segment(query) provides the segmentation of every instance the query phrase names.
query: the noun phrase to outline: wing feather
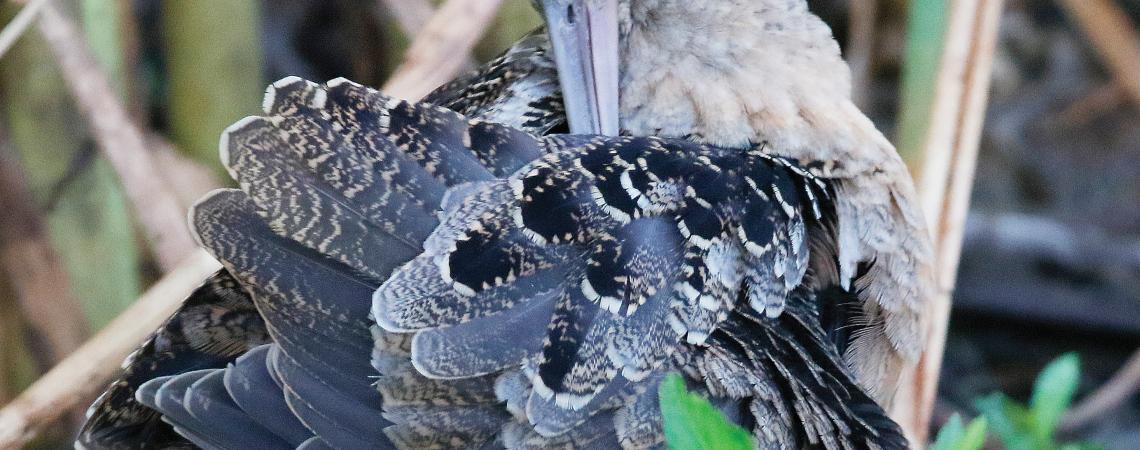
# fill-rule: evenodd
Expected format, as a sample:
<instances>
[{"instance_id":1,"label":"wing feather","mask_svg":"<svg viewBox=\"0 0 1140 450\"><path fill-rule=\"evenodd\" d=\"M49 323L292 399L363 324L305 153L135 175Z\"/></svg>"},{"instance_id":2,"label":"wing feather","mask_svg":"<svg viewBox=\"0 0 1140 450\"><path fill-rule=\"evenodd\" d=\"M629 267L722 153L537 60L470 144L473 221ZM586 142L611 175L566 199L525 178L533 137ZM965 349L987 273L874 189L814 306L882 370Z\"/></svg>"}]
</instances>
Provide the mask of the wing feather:
<instances>
[{"instance_id":1,"label":"wing feather","mask_svg":"<svg viewBox=\"0 0 1140 450\"><path fill-rule=\"evenodd\" d=\"M426 252L394 272L373 297L373 313L382 329L414 333L413 358L424 373L449 378L476 377L522 365L525 383L515 375L500 377L499 396L516 417L523 417L538 435L552 438L574 432L597 416L608 414L673 366L670 359L683 342L703 343L735 308L752 308L777 318L785 306L777 303L802 283L809 265L805 212L817 209L802 193L815 181L786 169L791 163L755 151L741 152L650 138L597 138L546 142L563 148L523 167L502 182L484 184L445 211L440 227L427 239ZM516 435L506 441L525 447L526 439ZM531 324L546 317L541 335ZM627 418L629 430L650 426L633 423ZM631 431L628 442L644 440Z\"/></svg>"},{"instance_id":2,"label":"wing feather","mask_svg":"<svg viewBox=\"0 0 1140 450\"><path fill-rule=\"evenodd\" d=\"M193 443L216 448L242 437L207 433L218 420L249 424L248 438L318 448L382 447L661 448L655 391L664 373L677 370L704 380L701 388L734 420L751 427L768 442L789 442L829 449L898 443L893 425L853 381L809 296L810 266L828 258L811 257L828 188L792 162L768 155L763 148L729 149L655 138L572 136L537 138L524 131L428 105L400 101L342 79L322 85L290 78L274 84L267 93L265 116L242 120L222 137L223 160L243 189L218 191L200 202L191 214L198 238L246 290L273 341L227 368L157 379L139 388L137 398L157 410Z\"/></svg>"},{"instance_id":3,"label":"wing feather","mask_svg":"<svg viewBox=\"0 0 1140 450\"><path fill-rule=\"evenodd\" d=\"M294 447L270 430L261 426L233 402L225 388L223 381L225 370L215 369L189 386L184 395L183 403L187 412L205 427L194 431L204 435L208 434L218 441L224 442L226 448L243 448L288 449Z\"/></svg>"},{"instance_id":4,"label":"wing feather","mask_svg":"<svg viewBox=\"0 0 1140 450\"><path fill-rule=\"evenodd\" d=\"M139 387L149 379L203 369L223 367L250 348L270 341L265 325L249 296L232 276L223 270L210 277L185 300L177 312L160 327L150 339L131 355L124 364L125 371L89 409L87 419L76 441L86 448L140 448L143 444L171 448L189 444L162 421L156 411L138 402L135 395Z\"/></svg>"},{"instance_id":5,"label":"wing feather","mask_svg":"<svg viewBox=\"0 0 1140 450\"><path fill-rule=\"evenodd\" d=\"M236 360L231 367L224 371L223 381L228 394L235 404L259 424L283 439L295 448L314 436L300 421L298 421L286 404L281 389L281 385L274 379L269 370L267 356L273 346L264 345L248 352Z\"/></svg>"}]
</instances>

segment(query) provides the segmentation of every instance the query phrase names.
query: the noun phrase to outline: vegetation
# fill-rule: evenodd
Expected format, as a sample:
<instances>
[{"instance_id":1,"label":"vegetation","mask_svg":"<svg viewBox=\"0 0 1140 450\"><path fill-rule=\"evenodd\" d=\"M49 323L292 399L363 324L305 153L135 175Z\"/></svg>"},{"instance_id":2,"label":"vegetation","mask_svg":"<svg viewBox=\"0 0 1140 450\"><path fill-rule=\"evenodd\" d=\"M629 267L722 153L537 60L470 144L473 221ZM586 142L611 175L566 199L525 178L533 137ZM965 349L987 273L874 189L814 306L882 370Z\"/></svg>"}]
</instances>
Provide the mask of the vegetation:
<instances>
[{"instance_id":1,"label":"vegetation","mask_svg":"<svg viewBox=\"0 0 1140 450\"><path fill-rule=\"evenodd\" d=\"M662 383L659 390L665 433L669 448L675 450L715 449L720 450L750 450L755 448L749 433L741 428L731 423L702 396L687 391L684 381L680 375L671 374Z\"/></svg>"},{"instance_id":2,"label":"vegetation","mask_svg":"<svg viewBox=\"0 0 1140 450\"><path fill-rule=\"evenodd\" d=\"M985 443L987 424L986 418L977 418L964 426L960 415L954 414L938 434L934 443L930 446L930 450L980 450Z\"/></svg>"},{"instance_id":3,"label":"vegetation","mask_svg":"<svg viewBox=\"0 0 1140 450\"><path fill-rule=\"evenodd\" d=\"M985 417L1005 447L1010 450L1093 450L1101 447L1086 443L1059 443L1056 439L1058 425L1073 400L1080 379L1080 363L1077 354L1070 353L1060 357L1047 365L1037 378L1028 406L1019 403L1000 393L994 393L977 400L976 407Z\"/></svg>"}]
</instances>

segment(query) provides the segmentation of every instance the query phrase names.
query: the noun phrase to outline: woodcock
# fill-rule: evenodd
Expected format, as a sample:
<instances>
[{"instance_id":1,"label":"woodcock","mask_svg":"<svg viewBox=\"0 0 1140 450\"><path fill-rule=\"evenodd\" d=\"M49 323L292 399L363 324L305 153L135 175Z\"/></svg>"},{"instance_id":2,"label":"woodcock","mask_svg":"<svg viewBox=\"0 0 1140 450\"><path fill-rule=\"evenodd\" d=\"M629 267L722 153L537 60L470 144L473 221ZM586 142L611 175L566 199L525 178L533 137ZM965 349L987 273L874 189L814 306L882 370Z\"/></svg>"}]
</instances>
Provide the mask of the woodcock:
<instances>
[{"instance_id":1,"label":"woodcock","mask_svg":"<svg viewBox=\"0 0 1140 450\"><path fill-rule=\"evenodd\" d=\"M263 116L246 118L224 131L220 158L241 189L215 191L190 212L198 242L224 264L128 362L124 376L93 406L77 448L577 448L665 448L656 387L672 371L754 436L759 448L892 449L908 445L882 407L891 400L901 370L922 348L921 302L931 285L931 248L911 180L894 149L850 100L849 72L828 27L799 0L544 0L538 5L548 24L490 63L413 104L339 78L322 85L289 77L268 88Z\"/></svg>"}]
</instances>

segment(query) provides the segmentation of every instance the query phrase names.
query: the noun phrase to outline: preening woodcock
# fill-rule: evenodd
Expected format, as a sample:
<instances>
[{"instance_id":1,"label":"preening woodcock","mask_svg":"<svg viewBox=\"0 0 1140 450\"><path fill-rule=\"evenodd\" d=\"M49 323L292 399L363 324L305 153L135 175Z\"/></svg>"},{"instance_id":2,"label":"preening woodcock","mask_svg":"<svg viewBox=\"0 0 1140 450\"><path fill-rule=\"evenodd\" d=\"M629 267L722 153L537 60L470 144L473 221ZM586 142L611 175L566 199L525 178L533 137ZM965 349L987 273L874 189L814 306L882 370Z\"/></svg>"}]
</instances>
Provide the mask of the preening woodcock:
<instances>
[{"instance_id":1,"label":"preening woodcock","mask_svg":"<svg viewBox=\"0 0 1140 450\"><path fill-rule=\"evenodd\" d=\"M899 370L922 348L921 303L931 285L931 251L911 181L890 144L849 100L849 76L829 29L798 0L543 0L550 39L535 33L478 72L446 86L417 105L341 79L321 85L292 78L275 83L267 92L264 116L244 119L223 133L222 160L242 189L215 191L190 213L197 237L225 266L129 361L125 375L95 404L77 445L89 448L185 447L224 448L664 448L656 385L670 371L683 374L691 388L708 396L729 418L752 431L760 448L904 449L907 442L883 410L897 384Z\"/></svg>"}]
</instances>

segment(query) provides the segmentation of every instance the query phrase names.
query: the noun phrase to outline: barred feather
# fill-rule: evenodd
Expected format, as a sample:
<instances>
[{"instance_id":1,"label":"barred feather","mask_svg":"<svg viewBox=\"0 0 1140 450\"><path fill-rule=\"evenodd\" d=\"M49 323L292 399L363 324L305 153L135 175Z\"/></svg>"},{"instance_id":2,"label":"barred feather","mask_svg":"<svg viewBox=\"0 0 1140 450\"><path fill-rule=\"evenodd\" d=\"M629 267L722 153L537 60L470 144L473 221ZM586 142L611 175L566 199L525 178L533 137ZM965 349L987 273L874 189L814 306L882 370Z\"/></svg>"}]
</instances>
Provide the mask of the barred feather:
<instances>
[{"instance_id":1,"label":"barred feather","mask_svg":"<svg viewBox=\"0 0 1140 450\"><path fill-rule=\"evenodd\" d=\"M533 135L558 127L557 114L532 116L525 130L465 116L440 107L400 101L342 79L320 85L291 77L274 84L267 93L264 115L236 123L222 138L223 161L242 189L218 191L200 202L191 214L199 240L244 287L244 305L254 305L271 342L226 365L261 341L207 348L228 356L202 365L202 372L175 371L140 386L134 397L162 414L189 441L207 448L240 448L255 442L297 448L662 448L663 442L655 389L666 372L681 370L736 421L752 428L763 443L813 448L902 448L905 444L893 423L859 387L840 355L849 337L831 332L849 324L820 311L815 294L842 281L821 276L835 249L813 243L834 241L833 186L763 148L724 148L660 138ZM503 102L487 98L459 109L478 117L493 117ZM208 432L225 422L242 424L245 434ZM548 67L538 65L517 80L541 81ZM555 96L539 94L549 111L558 111ZM465 91L474 96L499 87L486 85Z\"/></svg>"},{"instance_id":2,"label":"barred feather","mask_svg":"<svg viewBox=\"0 0 1140 450\"><path fill-rule=\"evenodd\" d=\"M208 279L186 299L181 307L145 344L132 354L124 364L125 371L89 409L88 418L76 441L85 448L105 448L128 449L150 446L174 449L188 444L167 425L160 422L156 411L137 402L135 392L138 387L150 379L203 369L222 367L255 346L270 341L264 323L247 294L229 273L220 271Z\"/></svg>"},{"instance_id":3,"label":"barred feather","mask_svg":"<svg viewBox=\"0 0 1140 450\"><path fill-rule=\"evenodd\" d=\"M203 368L220 368L251 347L269 340L251 299L224 270L188 299L185 304L153 338L124 364L127 370L92 407L76 444L89 448L137 448L154 446L173 448L188 444L167 425L159 421L156 411L134 402L134 393L142 383L153 378ZM513 47L481 70L439 89L428 96L426 101L462 112L471 117L493 121L520 118L519 122L509 122L519 129L539 134L565 125L553 62L546 56L546 34L537 33ZM313 89L314 85L294 78L275 84L266 99L267 113L297 116L311 111L315 102L328 101L330 97ZM392 183L399 190L386 205L398 202L425 205L444 193L438 186L419 184L406 177L397 176ZM501 142L502 128L488 123L478 131L488 136L483 142ZM530 155L517 155L504 150L498 152L505 165L522 165ZM419 213L403 216L388 214L382 216L393 222L426 221ZM352 129L371 128L367 124L362 127L355 117L340 123ZM366 99L351 97L356 91L342 96L341 101L366 103ZM348 253L334 256L377 257L352 253L349 246L342 246ZM333 156L355 160L360 157L333 152ZM313 438L308 445L317 448L325 443ZM223 317L229 323L216 323L212 317ZM351 173L360 174L349 164L343 164ZM324 166L326 175L338 167ZM387 208L379 212L389 213L398 208ZM368 270L367 264L358 264L360 269ZM346 83L343 90L354 86Z\"/></svg>"}]
</instances>

